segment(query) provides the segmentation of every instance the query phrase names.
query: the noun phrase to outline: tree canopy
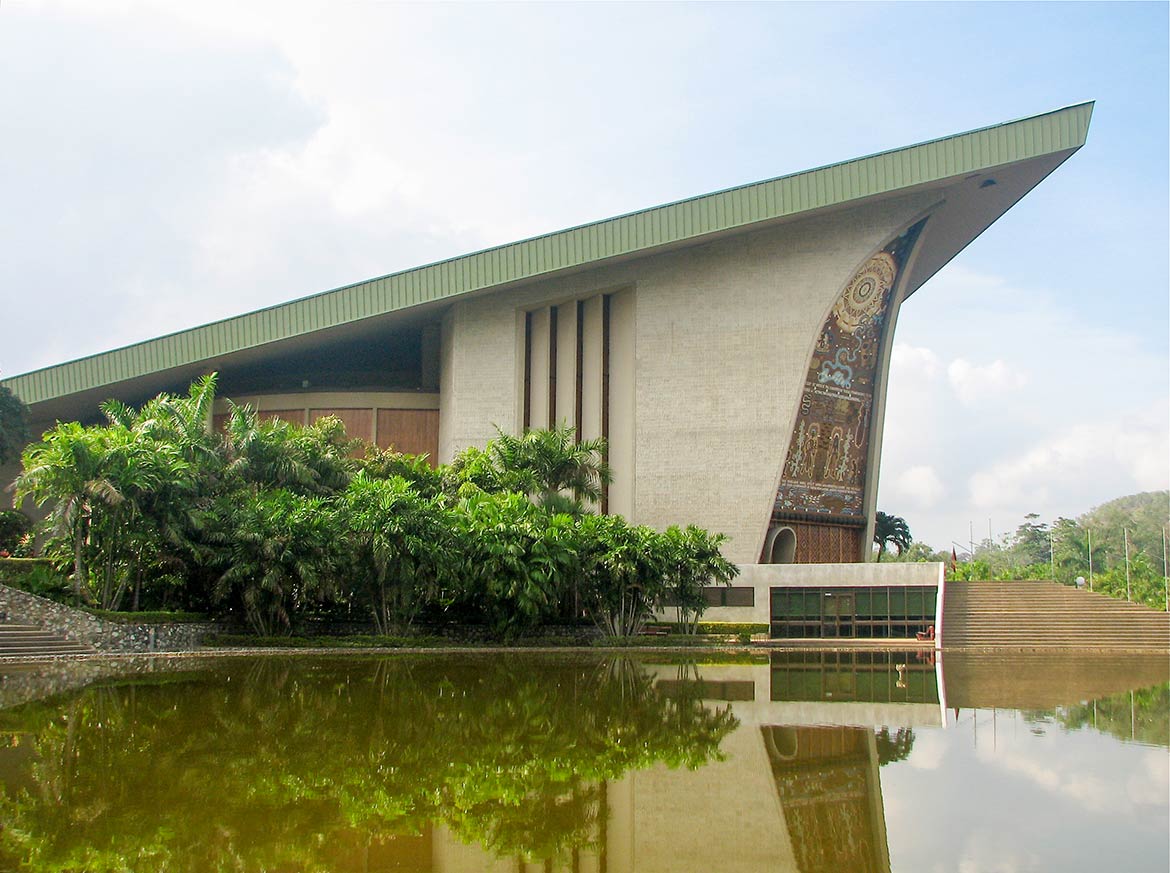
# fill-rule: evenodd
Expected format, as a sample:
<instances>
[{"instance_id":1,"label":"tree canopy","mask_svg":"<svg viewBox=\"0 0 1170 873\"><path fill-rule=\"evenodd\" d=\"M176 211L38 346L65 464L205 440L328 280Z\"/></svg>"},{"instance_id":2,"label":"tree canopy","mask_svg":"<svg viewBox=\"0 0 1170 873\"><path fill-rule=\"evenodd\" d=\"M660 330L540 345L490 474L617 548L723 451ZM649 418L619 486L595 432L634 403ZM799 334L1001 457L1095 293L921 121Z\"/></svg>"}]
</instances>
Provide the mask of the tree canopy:
<instances>
[{"instance_id":1,"label":"tree canopy","mask_svg":"<svg viewBox=\"0 0 1170 873\"><path fill-rule=\"evenodd\" d=\"M24 403L5 386L0 385L0 464L5 464L18 458L23 447L28 440L28 410Z\"/></svg>"},{"instance_id":2,"label":"tree canopy","mask_svg":"<svg viewBox=\"0 0 1170 873\"><path fill-rule=\"evenodd\" d=\"M875 513L874 542L878 547L877 561L880 561L882 557L890 546L896 547L900 555L910 547L912 538L909 527L904 519L879 511Z\"/></svg>"},{"instance_id":3,"label":"tree canopy","mask_svg":"<svg viewBox=\"0 0 1170 873\"><path fill-rule=\"evenodd\" d=\"M246 622L260 634L287 633L300 621L316 617L366 615L380 633L407 628L419 617L482 621L504 636L527 631L548 622L590 619L609 634L630 635L669 597L684 607L691 629L705 605L703 586L729 583L737 571L719 552L724 538L693 527L662 532L630 524L621 517L591 515L610 477L604 441L577 441L571 428L498 436L481 449L471 447L437 470L420 457L379 450L349 439L340 420L326 417L307 427L260 418L252 408L231 404L223 431L209 429L217 379L211 375L195 382L185 396L160 395L137 410L113 401L103 404L104 426L60 423L24 451L15 498L49 508L42 533L45 553L71 574L74 598L105 609L142 608L201 611Z\"/></svg>"}]
</instances>

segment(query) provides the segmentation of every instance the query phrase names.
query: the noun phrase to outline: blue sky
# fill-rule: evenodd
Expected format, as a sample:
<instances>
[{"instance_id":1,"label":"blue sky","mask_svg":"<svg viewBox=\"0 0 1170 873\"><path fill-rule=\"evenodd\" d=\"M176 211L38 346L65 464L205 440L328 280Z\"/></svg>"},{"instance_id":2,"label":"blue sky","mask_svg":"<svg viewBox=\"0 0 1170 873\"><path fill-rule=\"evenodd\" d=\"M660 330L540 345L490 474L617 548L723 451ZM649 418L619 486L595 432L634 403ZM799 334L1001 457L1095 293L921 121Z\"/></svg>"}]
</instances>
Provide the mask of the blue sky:
<instances>
[{"instance_id":1,"label":"blue sky","mask_svg":"<svg viewBox=\"0 0 1170 873\"><path fill-rule=\"evenodd\" d=\"M937 546L1012 530L1027 512L1072 516L1121 494L1166 487L1170 478L1168 340L1168 4L1161 3L399 5L383 3L5 2L0 7L0 274L4 319L0 372L10 375L325 289L507 241L745 182L768 178L1089 100L1098 101L1087 145L915 295L901 311L892 372L878 507L906 518L916 536Z\"/></svg>"}]
</instances>

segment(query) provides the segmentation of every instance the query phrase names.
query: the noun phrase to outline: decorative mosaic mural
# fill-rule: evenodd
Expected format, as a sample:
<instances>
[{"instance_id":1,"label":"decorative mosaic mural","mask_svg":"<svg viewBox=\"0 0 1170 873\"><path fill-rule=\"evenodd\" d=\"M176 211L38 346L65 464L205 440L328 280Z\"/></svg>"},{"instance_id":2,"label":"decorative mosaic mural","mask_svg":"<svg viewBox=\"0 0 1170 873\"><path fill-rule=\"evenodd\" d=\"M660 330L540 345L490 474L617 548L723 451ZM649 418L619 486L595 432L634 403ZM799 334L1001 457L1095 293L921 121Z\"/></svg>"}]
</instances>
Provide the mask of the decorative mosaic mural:
<instances>
[{"instance_id":1,"label":"decorative mosaic mural","mask_svg":"<svg viewBox=\"0 0 1170 873\"><path fill-rule=\"evenodd\" d=\"M922 220L865 262L855 273L835 303L824 324L813 353L775 504L775 512L862 516L872 408L885 331L886 316L899 275L926 221Z\"/></svg>"}]
</instances>

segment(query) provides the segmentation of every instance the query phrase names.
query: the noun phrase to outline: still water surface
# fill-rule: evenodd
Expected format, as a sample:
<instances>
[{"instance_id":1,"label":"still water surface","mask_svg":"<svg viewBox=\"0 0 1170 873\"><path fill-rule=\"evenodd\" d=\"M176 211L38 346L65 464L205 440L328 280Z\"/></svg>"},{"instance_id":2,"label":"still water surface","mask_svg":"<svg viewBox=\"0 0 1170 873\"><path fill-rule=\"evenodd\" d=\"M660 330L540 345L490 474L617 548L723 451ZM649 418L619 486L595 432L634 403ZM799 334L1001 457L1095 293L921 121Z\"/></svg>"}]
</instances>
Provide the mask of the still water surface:
<instances>
[{"instance_id":1,"label":"still water surface","mask_svg":"<svg viewBox=\"0 0 1170 873\"><path fill-rule=\"evenodd\" d=\"M899 871L1164 871L1170 868L1170 690L1165 659L934 658L919 654L801 652L697 661L572 655L200 658L0 669L0 870L61 871L546 871Z\"/></svg>"}]
</instances>

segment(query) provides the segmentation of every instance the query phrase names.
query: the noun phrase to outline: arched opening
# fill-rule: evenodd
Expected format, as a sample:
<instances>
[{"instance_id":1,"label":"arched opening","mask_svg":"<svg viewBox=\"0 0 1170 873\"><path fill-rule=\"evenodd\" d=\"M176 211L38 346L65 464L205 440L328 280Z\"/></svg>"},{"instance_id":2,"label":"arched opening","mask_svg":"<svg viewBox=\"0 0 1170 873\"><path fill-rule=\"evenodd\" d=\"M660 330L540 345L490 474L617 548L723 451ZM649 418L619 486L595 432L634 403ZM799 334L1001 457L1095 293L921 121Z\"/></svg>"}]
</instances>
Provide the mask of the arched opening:
<instances>
[{"instance_id":1,"label":"arched opening","mask_svg":"<svg viewBox=\"0 0 1170 873\"><path fill-rule=\"evenodd\" d=\"M800 752L799 733L796 727L788 726L768 726L763 728L763 734L766 748L770 758L776 762L786 762L796 760Z\"/></svg>"},{"instance_id":2,"label":"arched opening","mask_svg":"<svg viewBox=\"0 0 1170 873\"><path fill-rule=\"evenodd\" d=\"M766 562L772 564L789 564L795 562L796 550L796 533L791 527L781 527L771 530L768 537L768 546L766 550Z\"/></svg>"}]
</instances>

